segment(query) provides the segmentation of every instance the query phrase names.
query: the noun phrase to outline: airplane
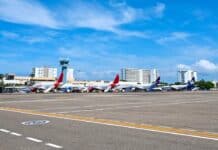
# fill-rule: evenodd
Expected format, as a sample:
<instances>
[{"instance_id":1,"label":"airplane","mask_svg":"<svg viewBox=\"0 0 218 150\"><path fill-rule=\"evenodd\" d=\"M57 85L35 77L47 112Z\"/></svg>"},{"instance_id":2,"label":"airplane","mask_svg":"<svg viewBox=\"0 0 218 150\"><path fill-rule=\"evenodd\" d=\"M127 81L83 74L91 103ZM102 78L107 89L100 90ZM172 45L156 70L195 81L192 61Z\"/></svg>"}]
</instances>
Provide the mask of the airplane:
<instances>
[{"instance_id":1,"label":"airplane","mask_svg":"<svg viewBox=\"0 0 218 150\"><path fill-rule=\"evenodd\" d=\"M161 91L162 89L157 87L160 82L160 77L158 77L153 83L145 84L140 84L136 85L135 89L136 87L136 91L137 89L142 90L149 91L147 92L154 91Z\"/></svg>"},{"instance_id":2,"label":"airplane","mask_svg":"<svg viewBox=\"0 0 218 150\"><path fill-rule=\"evenodd\" d=\"M61 89L59 90L65 93L76 92L84 92L82 91L86 89L84 85L77 85L69 83L67 83L63 85L59 88L57 89Z\"/></svg>"},{"instance_id":3,"label":"airplane","mask_svg":"<svg viewBox=\"0 0 218 150\"><path fill-rule=\"evenodd\" d=\"M160 82L160 77L158 77L155 82L147 84L139 84L136 82L120 82L119 85L113 90L123 91L121 92L136 91L149 91L147 92L152 91L161 91L161 89L157 87Z\"/></svg>"},{"instance_id":4,"label":"airplane","mask_svg":"<svg viewBox=\"0 0 218 150\"><path fill-rule=\"evenodd\" d=\"M29 88L30 91L33 92L40 93L38 92L47 93L53 90L55 91L59 86L60 84L63 80L64 75L63 70L62 71L58 79L59 80L57 80L54 82L43 82L37 83L30 87Z\"/></svg>"},{"instance_id":5,"label":"airplane","mask_svg":"<svg viewBox=\"0 0 218 150\"><path fill-rule=\"evenodd\" d=\"M135 86L137 85L137 82L126 82L120 81L122 82L118 82L120 83L113 89L114 91L127 92L131 92L135 90Z\"/></svg>"},{"instance_id":6,"label":"airplane","mask_svg":"<svg viewBox=\"0 0 218 150\"><path fill-rule=\"evenodd\" d=\"M182 91L180 90L185 90L192 91L197 89L194 84L195 84L195 77L194 77L190 80L192 81L188 81L187 84L179 85L172 85L170 86L171 90Z\"/></svg>"},{"instance_id":7,"label":"airplane","mask_svg":"<svg viewBox=\"0 0 218 150\"><path fill-rule=\"evenodd\" d=\"M115 88L119 83L119 75L117 74L114 79L113 82L107 83L101 83L93 85L89 85L87 88L87 92L99 91L108 92Z\"/></svg>"}]
</instances>

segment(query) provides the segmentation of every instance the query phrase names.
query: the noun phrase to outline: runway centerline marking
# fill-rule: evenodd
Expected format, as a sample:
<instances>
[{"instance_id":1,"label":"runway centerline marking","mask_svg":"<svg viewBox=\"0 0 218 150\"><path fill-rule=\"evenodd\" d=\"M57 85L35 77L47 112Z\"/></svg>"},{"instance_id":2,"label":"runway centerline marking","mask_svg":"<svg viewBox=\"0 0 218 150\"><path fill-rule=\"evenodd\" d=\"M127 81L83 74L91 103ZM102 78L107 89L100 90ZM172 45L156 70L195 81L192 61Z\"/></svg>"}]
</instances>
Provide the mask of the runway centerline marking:
<instances>
[{"instance_id":1,"label":"runway centerline marking","mask_svg":"<svg viewBox=\"0 0 218 150\"><path fill-rule=\"evenodd\" d=\"M41 116L53 118L69 120L82 122L98 124L110 126L126 128L133 129L148 131L158 133L163 133L167 134L183 136L195 138L211 140L218 141L218 133L213 133L205 131L201 131L177 128L173 127L165 127L156 125L144 124L140 124L129 122L120 121L114 120L104 119L100 119L89 117L85 117L76 115L62 114L49 113L45 112L40 112L31 110L12 108L4 107L0 107L0 110L4 111L13 112L31 115Z\"/></svg>"},{"instance_id":2,"label":"runway centerline marking","mask_svg":"<svg viewBox=\"0 0 218 150\"><path fill-rule=\"evenodd\" d=\"M0 132L8 133L15 136L19 136L19 137L23 135L15 132L12 132L8 130L4 129L0 129Z\"/></svg>"},{"instance_id":3,"label":"runway centerline marking","mask_svg":"<svg viewBox=\"0 0 218 150\"><path fill-rule=\"evenodd\" d=\"M26 139L37 143L42 143L44 141L34 138L30 137L26 137Z\"/></svg>"},{"instance_id":4,"label":"runway centerline marking","mask_svg":"<svg viewBox=\"0 0 218 150\"><path fill-rule=\"evenodd\" d=\"M49 143L44 144L47 146L48 146L58 149L62 149L63 147L55 144Z\"/></svg>"},{"instance_id":5,"label":"runway centerline marking","mask_svg":"<svg viewBox=\"0 0 218 150\"><path fill-rule=\"evenodd\" d=\"M15 132L12 132L9 134L20 137L21 136L23 135Z\"/></svg>"},{"instance_id":6,"label":"runway centerline marking","mask_svg":"<svg viewBox=\"0 0 218 150\"><path fill-rule=\"evenodd\" d=\"M0 129L0 132L9 133L10 133L10 131L5 129Z\"/></svg>"}]
</instances>

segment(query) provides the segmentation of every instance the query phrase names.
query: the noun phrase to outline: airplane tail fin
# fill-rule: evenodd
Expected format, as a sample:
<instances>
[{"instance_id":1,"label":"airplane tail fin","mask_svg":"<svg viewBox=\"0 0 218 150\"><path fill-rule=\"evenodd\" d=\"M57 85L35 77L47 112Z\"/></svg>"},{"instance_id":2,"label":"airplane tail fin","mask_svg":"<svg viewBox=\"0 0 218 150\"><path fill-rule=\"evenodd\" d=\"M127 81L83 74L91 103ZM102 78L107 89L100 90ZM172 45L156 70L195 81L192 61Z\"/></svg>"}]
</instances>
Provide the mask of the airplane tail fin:
<instances>
[{"instance_id":1,"label":"airplane tail fin","mask_svg":"<svg viewBox=\"0 0 218 150\"><path fill-rule=\"evenodd\" d=\"M187 90L191 90L195 88L195 77L192 77L191 81L188 81Z\"/></svg>"},{"instance_id":2,"label":"airplane tail fin","mask_svg":"<svg viewBox=\"0 0 218 150\"><path fill-rule=\"evenodd\" d=\"M119 74L116 74L116 75L113 81L104 91L105 92L107 92L113 88L116 87L116 86L119 82L120 78L119 80Z\"/></svg>"},{"instance_id":3,"label":"airplane tail fin","mask_svg":"<svg viewBox=\"0 0 218 150\"><path fill-rule=\"evenodd\" d=\"M156 88L160 82L160 75L155 81L148 89L148 91L152 91L154 87L155 88Z\"/></svg>"},{"instance_id":4,"label":"airplane tail fin","mask_svg":"<svg viewBox=\"0 0 218 150\"><path fill-rule=\"evenodd\" d=\"M155 80L156 85L160 83L160 76L156 79L156 82Z\"/></svg>"},{"instance_id":5,"label":"airplane tail fin","mask_svg":"<svg viewBox=\"0 0 218 150\"><path fill-rule=\"evenodd\" d=\"M112 87L110 88L114 88L119 82L119 74L116 74L116 75L113 82L110 86Z\"/></svg>"},{"instance_id":6,"label":"airplane tail fin","mask_svg":"<svg viewBox=\"0 0 218 150\"><path fill-rule=\"evenodd\" d=\"M59 85L62 81L63 83L63 79L64 75L63 71L62 71L57 81L55 82L54 86L55 90Z\"/></svg>"},{"instance_id":7,"label":"airplane tail fin","mask_svg":"<svg viewBox=\"0 0 218 150\"><path fill-rule=\"evenodd\" d=\"M115 80L114 78L113 84L115 84L119 83L119 75L118 73L115 77Z\"/></svg>"},{"instance_id":8,"label":"airplane tail fin","mask_svg":"<svg viewBox=\"0 0 218 150\"><path fill-rule=\"evenodd\" d=\"M190 81L195 82L196 81L194 76L193 78L192 76L192 80Z\"/></svg>"}]
</instances>

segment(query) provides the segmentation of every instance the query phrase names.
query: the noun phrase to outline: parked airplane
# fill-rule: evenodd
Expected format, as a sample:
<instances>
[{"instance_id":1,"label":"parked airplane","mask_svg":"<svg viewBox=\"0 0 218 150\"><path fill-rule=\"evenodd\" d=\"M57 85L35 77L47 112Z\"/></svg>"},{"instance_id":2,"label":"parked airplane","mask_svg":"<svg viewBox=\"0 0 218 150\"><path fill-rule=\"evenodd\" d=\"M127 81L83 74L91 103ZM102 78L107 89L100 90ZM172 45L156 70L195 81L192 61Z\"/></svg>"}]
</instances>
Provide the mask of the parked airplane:
<instances>
[{"instance_id":1,"label":"parked airplane","mask_svg":"<svg viewBox=\"0 0 218 150\"><path fill-rule=\"evenodd\" d=\"M96 90L99 91L108 92L115 88L119 83L119 75L117 74L114 79L113 82L109 83L99 83L95 85L92 85L88 86L87 91L88 92L92 92Z\"/></svg>"},{"instance_id":2,"label":"parked airplane","mask_svg":"<svg viewBox=\"0 0 218 150\"><path fill-rule=\"evenodd\" d=\"M137 82L126 82L120 81L122 82L118 82L120 83L113 89L114 91L127 92L131 92L135 90L135 86L137 85Z\"/></svg>"},{"instance_id":3,"label":"parked airplane","mask_svg":"<svg viewBox=\"0 0 218 150\"><path fill-rule=\"evenodd\" d=\"M160 82L160 77L158 77L153 83L147 84L140 84L136 85L135 89L136 87L136 91L138 89L148 91L153 91L158 90L159 91L162 89L158 88L157 87Z\"/></svg>"},{"instance_id":4,"label":"parked airplane","mask_svg":"<svg viewBox=\"0 0 218 150\"><path fill-rule=\"evenodd\" d=\"M113 90L123 91L121 92L136 91L140 90L145 91L155 91L153 90L157 91L156 90L160 91L162 89L158 88L157 87L160 82L160 77L158 77L155 82L148 84L139 84L136 82L120 82L119 85Z\"/></svg>"},{"instance_id":5,"label":"parked airplane","mask_svg":"<svg viewBox=\"0 0 218 150\"><path fill-rule=\"evenodd\" d=\"M180 91L183 90L190 90L188 91L195 90L196 89L194 83L195 85L195 79L194 76L190 82L189 80L187 84L179 85L172 85L170 86L172 90Z\"/></svg>"},{"instance_id":6,"label":"parked airplane","mask_svg":"<svg viewBox=\"0 0 218 150\"><path fill-rule=\"evenodd\" d=\"M69 83L67 83L63 85L59 88L62 92L68 93L73 92L83 92L84 89L85 91L86 87L83 85L77 85Z\"/></svg>"},{"instance_id":7,"label":"parked airplane","mask_svg":"<svg viewBox=\"0 0 218 150\"><path fill-rule=\"evenodd\" d=\"M60 84L63 80L64 75L63 70L62 71L58 79L59 80L57 80L54 82L43 82L37 83L30 87L29 88L31 92L38 92L47 93L53 90L56 90L59 86Z\"/></svg>"}]
</instances>

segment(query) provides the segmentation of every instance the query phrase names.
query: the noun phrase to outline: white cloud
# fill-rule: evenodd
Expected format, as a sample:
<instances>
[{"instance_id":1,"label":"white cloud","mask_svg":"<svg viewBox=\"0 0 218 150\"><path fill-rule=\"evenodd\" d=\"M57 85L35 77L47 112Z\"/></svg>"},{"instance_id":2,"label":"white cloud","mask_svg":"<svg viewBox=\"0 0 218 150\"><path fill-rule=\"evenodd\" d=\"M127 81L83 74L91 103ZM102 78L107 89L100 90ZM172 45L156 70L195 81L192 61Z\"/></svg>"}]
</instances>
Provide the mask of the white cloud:
<instances>
[{"instance_id":1,"label":"white cloud","mask_svg":"<svg viewBox=\"0 0 218 150\"><path fill-rule=\"evenodd\" d=\"M29 43L30 44L38 43L42 43L50 40L50 37L41 37L43 36L39 37L35 36L36 37L32 36L25 36L20 39L18 40Z\"/></svg>"},{"instance_id":2,"label":"white cloud","mask_svg":"<svg viewBox=\"0 0 218 150\"><path fill-rule=\"evenodd\" d=\"M182 70L185 69L186 70L187 69L191 69L191 67L187 65L183 64L179 64L178 66L177 64L177 68Z\"/></svg>"},{"instance_id":3,"label":"white cloud","mask_svg":"<svg viewBox=\"0 0 218 150\"><path fill-rule=\"evenodd\" d=\"M218 65L210 61L205 59L202 59L193 64L188 65L182 64L177 65L177 68L180 69L190 69L198 71L200 73L208 73L217 72L218 70Z\"/></svg>"},{"instance_id":4,"label":"white cloud","mask_svg":"<svg viewBox=\"0 0 218 150\"><path fill-rule=\"evenodd\" d=\"M122 25L129 24L139 20L149 20L153 18L160 17L162 17L165 9L165 4L161 3L157 3L154 7L146 9L134 8L128 5L124 2L120 3L109 2L110 7L106 7L95 3L89 3L79 2L66 9L66 14L62 22L62 26L64 27L87 28L111 32L123 36L132 36L144 38L148 38L149 37L146 33L142 31L138 31L122 29ZM84 13L84 10L86 10L86 13Z\"/></svg>"},{"instance_id":5,"label":"white cloud","mask_svg":"<svg viewBox=\"0 0 218 150\"><path fill-rule=\"evenodd\" d=\"M215 63L208 61L210 60L201 59L203 60L201 60L197 62L196 62L194 66L197 68L199 69L197 70L207 71L211 72L218 71L218 65L214 64Z\"/></svg>"},{"instance_id":6,"label":"white cloud","mask_svg":"<svg viewBox=\"0 0 218 150\"><path fill-rule=\"evenodd\" d=\"M156 41L158 42L156 43L163 44L170 42L179 41L184 41L191 36L191 34L186 32L174 32L170 33L170 35L160 38Z\"/></svg>"},{"instance_id":7,"label":"white cloud","mask_svg":"<svg viewBox=\"0 0 218 150\"><path fill-rule=\"evenodd\" d=\"M113 0L109 0L109 5L111 5L113 7L119 7L127 5L126 4L126 2L125 1Z\"/></svg>"},{"instance_id":8,"label":"white cloud","mask_svg":"<svg viewBox=\"0 0 218 150\"><path fill-rule=\"evenodd\" d=\"M166 8L165 4L163 3L157 3L155 7L153 8L154 14L158 17L162 17Z\"/></svg>"},{"instance_id":9,"label":"white cloud","mask_svg":"<svg viewBox=\"0 0 218 150\"><path fill-rule=\"evenodd\" d=\"M15 40L21 42L26 42L30 44L45 42L50 40L52 35L49 35L49 33L45 36L37 36L25 35L25 33L18 33L7 31L0 31L0 35L7 39L10 39Z\"/></svg>"},{"instance_id":10,"label":"white cloud","mask_svg":"<svg viewBox=\"0 0 218 150\"><path fill-rule=\"evenodd\" d=\"M5 21L10 22L24 24L38 25L51 28L57 28L57 23L48 10L43 6L35 1L29 0L30 1L24 0L0 0L0 19Z\"/></svg>"},{"instance_id":11,"label":"white cloud","mask_svg":"<svg viewBox=\"0 0 218 150\"><path fill-rule=\"evenodd\" d=\"M68 26L81 27L90 28L98 30L106 30L110 31L114 29L114 27L120 24L122 22L120 21L116 21L116 19L112 14L110 11L105 11L104 9L99 6L97 6L89 4L86 5L82 4L75 6L72 7L74 8L67 10L66 18L65 19L65 23L63 22L62 26ZM82 12L86 9L86 13Z\"/></svg>"},{"instance_id":12,"label":"white cloud","mask_svg":"<svg viewBox=\"0 0 218 150\"><path fill-rule=\"evenodd\" d=\"M172 35L173 38L174 36L174 39L179 39L183 40L190 36L190 34L185 32L173 32Z\"/></svg>"},{"instance_id":13,"label":"white cloud","mask_svg":"<svg viewBox=\"0 0 218 150\"><path fill-rule=\"evenodd\" d=\"M69 8L65 9L66 14L63 17L61 26L64 28L66 27L83 28L88 28L98 30L111 32L115 33L119 35L130 36L142 36L142 33L135 31L130 31L122 29L119 27L122 25L131 23L141 18L142 18L143 14L142 15L142 10L140 9L133 8L125 4L121 5L118 5L110 7L105 7L101 5L94 3L90 3L78 2L69 7ZM84 10L86 10L86 13L84 13Z\"/></svg>"},{"instance_id":14,"label":"white cloud","mask_svg":"<svg viewBox=\"0 0 218 150\"><path fill-rule=\"evenodd\" d=\"M178 51L181 51L183 56L188 57L191 55L198 58L203 58L207 59L216 58L217 55L216 54L218 53L218 49L217 48L209 47L211 46L199 45L189 45L191 46L186 46L179 48L178 47Z\"/></svg>"},{"instance_id":15,"label":"white cloud","mask_svg":"<svg viewBox=\"0 0 218 150\"><path fill-rule=\"evenodd\" d=\"M120 35L125 36L134 36L144 38L148 37L142 32L131 30L123 29L121 25L130 24L138 20L144 20L153 18L158 17L162 17L165 9L165 4L161 3L157 3L154 7L143 10L144 9L134 8L129 6L124 2L119 3L109 2L108 6L97 4L99 3L83 2L73 2L66 6L61 9L60 7L54 10L47 8L38 2L31 0L0 0L0 19L6 21L14 23L36 25L55 29L78 28L86 28L110 32Z\"/></svg>"},{"instance_id":16,"label":"white cloud","mask_svg":"<svg viewBox=\"0 0 218 150\"><path fill-rule=\"evenodd\" d=\"M13 32L5 31L0 31L0 35L1 35L6 38L11 39L15 39L19 37L19 34Z\"/></svg>"},{"instance_id":17,"label":"white cloud","mask_svg":"<svg viewBox=\"0 0 218 150\"><path fill-rule=\"evenodd\" d=\"M120 36L127 36L127 37L131 36L138 37L146 39L150 39L151 37L151 35L145 32L132 31L117 29L115 29L112 31Z\"/></svg>"}]
</instances>

